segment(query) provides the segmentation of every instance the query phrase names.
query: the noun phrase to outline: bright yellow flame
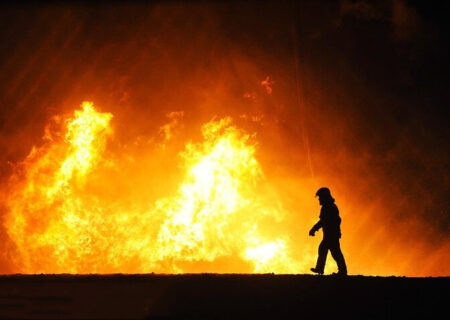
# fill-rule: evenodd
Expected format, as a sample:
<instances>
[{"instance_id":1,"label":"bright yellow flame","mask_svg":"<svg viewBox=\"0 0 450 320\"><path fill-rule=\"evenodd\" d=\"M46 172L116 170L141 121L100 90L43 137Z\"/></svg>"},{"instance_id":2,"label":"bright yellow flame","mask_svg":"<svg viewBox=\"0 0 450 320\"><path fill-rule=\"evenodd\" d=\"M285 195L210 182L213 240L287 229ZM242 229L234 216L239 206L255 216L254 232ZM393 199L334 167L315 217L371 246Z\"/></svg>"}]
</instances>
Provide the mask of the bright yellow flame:
<instances>
[{"instance_id":1,"label":"bright yellow flame","mask_svg":"<svg viewBox=\"0 0 450 320\"><path fill-rule=\"evenodd\" d=\"M268 242L258 245L255 247L249 247L245 252L245 257L249 260L255 261L256 267L256 271L262 272L271 270L267 270L267 264L275 259L279 259L281 253L283 253L285 249L285 243L281 240L276 241Z\"/></svg>"},{"instance_id":2,"label":"bright yellow flame","mask_svg":"<svg viewBox=\"0 0 450 320\"><path fill-rule=\"evenodd\" d=\"M110 133L109 123L112 117L110 113L99 113L94 110L92 102L84 102L82 105L82 111L75 110L75 119L67 123L67 132L65 137L66 141L69 145L69 152L55 176L56 183L53 188L50 188L47 193L48 197L51 197L63 187L67 185L75 171L81 177L85 176L88 171L98 158L104 147L104 135Z\"/></svg>"},{"instance_id":3,"label":"bright yellow flame","mask_svg":"<svg viewBox=\"0 0 450 320\"><path fill-rule=\"evenodd\" d=\"M75 111L73 119L67 119L65 139L61 141L51 141L39 148L34 148L23 164L23 172L14 176L12 180L14 191L9 194L6 202L9 212L5 223L10 237L16 244L19 258L16 262L23 272L65 272L76 273L99 272L185 272L185 263L212 262L222 258L232 258L250 266L252 272L297 272L299 265L289 256L288 237L272 238L265 236L264 219L281 217L281 208L272 204L261 187L265 179L260 166L255 157L255 146L251 136L236 128L230 118L209 122L202 126L204 141L200 143L188 143L181 154L185 170L183 181L175 193L145 206L134 205L125 200L127 196L140 190L129 190L112 200L89 186L95 179L95 172L102 161L107 139L111 133L110 122L113 115L96 111L91 103L84 102L81 111ZM105 188L109 181L103 181Z\"/></svg>"}]
</instances>

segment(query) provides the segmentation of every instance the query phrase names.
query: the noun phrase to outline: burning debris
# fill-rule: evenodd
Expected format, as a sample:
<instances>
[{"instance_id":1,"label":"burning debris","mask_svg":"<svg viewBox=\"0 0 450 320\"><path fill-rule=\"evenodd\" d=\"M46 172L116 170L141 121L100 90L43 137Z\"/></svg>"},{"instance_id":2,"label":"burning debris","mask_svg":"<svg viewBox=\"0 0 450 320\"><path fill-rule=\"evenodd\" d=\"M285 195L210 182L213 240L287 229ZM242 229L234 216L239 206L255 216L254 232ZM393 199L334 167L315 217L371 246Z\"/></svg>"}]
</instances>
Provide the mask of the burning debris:
<instances>
[{"instance_id":1,"label":"burning debris","mask_svg":"<svg viewBox=\"0 0 450 320\"><path fill-rule=\"evenodd\" d=\"M267 94L271 95L273 90L272 87L275 82L273 80L272 81L268 75L264 80L261 81L261 86L264 87L265 90Z\"/></svg>"},{"instance_id":2,"label":"burning debris","mask_svg":"<svg viewBox=\"0 0 450 320\"><path fill-rule=\"evenodd\" d=\"M243 98L247 99L251 101L255 101L257 97L256 93L254 92L245 92L243 96Z\"/></svg>"},{"instance_id":3,"label":"burning debris","mask_svg":"<svg viewBox=\"0 0 450 320\"><path fill-rule=\"evenodd\" d=\"M184 115L184 111L172 111L174 112L169 112L166 116L170 121L162 126L160 128L160 134L164 137L164 141L168 141L172 139L174 132L173 134L174 129L180 125L180 119L182 119Z\"/></svg>"}]
</instances>

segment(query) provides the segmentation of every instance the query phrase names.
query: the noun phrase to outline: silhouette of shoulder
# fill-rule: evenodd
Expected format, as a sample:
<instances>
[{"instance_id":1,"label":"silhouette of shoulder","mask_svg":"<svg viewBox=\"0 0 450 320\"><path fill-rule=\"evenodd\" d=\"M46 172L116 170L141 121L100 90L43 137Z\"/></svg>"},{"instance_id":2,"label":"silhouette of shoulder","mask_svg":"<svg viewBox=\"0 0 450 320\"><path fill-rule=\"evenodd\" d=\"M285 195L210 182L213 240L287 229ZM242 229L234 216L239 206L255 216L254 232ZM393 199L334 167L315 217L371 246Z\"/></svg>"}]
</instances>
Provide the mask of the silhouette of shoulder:
<instances>
[{"instance_id":1,"label":"silhouette of shoulder","mask_svg":"<svg viewBox=\"0 0 450 320\"><path fill-rule=\"evenodd\" d=\"M325 219L333 217L339 217L339 210L335 203L327 203L322 206L320 214L320 219L325 218Z\"/></svg>"},{"instance_id":2,"label":"silhouette of shoulder","mask_svg":"<svg viewBox=\"0 0 450 320\"><path fill-rule=\"evenodd\" d=\"M320 219L323 230L325 234L330 235L335 235L340 237L341 232L340 231L341 218L339 216L339 211L337 207L334 203L328 203L323 205L321 211L320 215Z\"/></svg>"}]
</instances>

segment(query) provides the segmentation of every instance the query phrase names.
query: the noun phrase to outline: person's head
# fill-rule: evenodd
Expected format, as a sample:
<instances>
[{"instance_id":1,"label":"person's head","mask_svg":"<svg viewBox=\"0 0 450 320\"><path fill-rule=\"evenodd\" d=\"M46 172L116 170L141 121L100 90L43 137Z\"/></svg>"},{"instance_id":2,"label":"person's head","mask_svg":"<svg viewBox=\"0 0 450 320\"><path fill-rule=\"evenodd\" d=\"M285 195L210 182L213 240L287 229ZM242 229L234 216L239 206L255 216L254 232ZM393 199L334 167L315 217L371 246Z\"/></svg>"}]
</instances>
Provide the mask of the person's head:
<instances>
[{"instance_id":1,"label":"person's head","mask_svg":"<svg viewBox=\"0 0 450 320\"><path fill-rule=\"evenodd\" d=\"M334 203L335 199L331 196L331 193L329 189L325 187L321 187L316 193L316 197L319 197L319 201L320 205L323 205L327 203Z\"/></svg>"}]
</instances>

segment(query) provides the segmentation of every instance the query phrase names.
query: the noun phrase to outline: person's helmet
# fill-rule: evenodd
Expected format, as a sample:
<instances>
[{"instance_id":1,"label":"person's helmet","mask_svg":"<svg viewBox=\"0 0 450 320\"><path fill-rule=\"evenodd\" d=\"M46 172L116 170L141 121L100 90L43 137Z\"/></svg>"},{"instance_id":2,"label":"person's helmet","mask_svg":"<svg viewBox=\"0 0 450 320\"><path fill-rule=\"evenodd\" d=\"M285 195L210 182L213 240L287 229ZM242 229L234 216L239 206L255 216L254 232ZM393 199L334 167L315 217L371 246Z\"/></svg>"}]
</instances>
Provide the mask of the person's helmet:
<instances>
[{"instance_id":1,"label":"person's helmet","mask_svg":"<svg viewBox=\"0 0 450 320\"><path fill-rule=\"evenodd\" d=\"M325 187L323 187L319 189L318 190L316 193L316 197L318 196L320 198L331 198L331 193L329 189Z\"/></svg>"}]
</instances>

